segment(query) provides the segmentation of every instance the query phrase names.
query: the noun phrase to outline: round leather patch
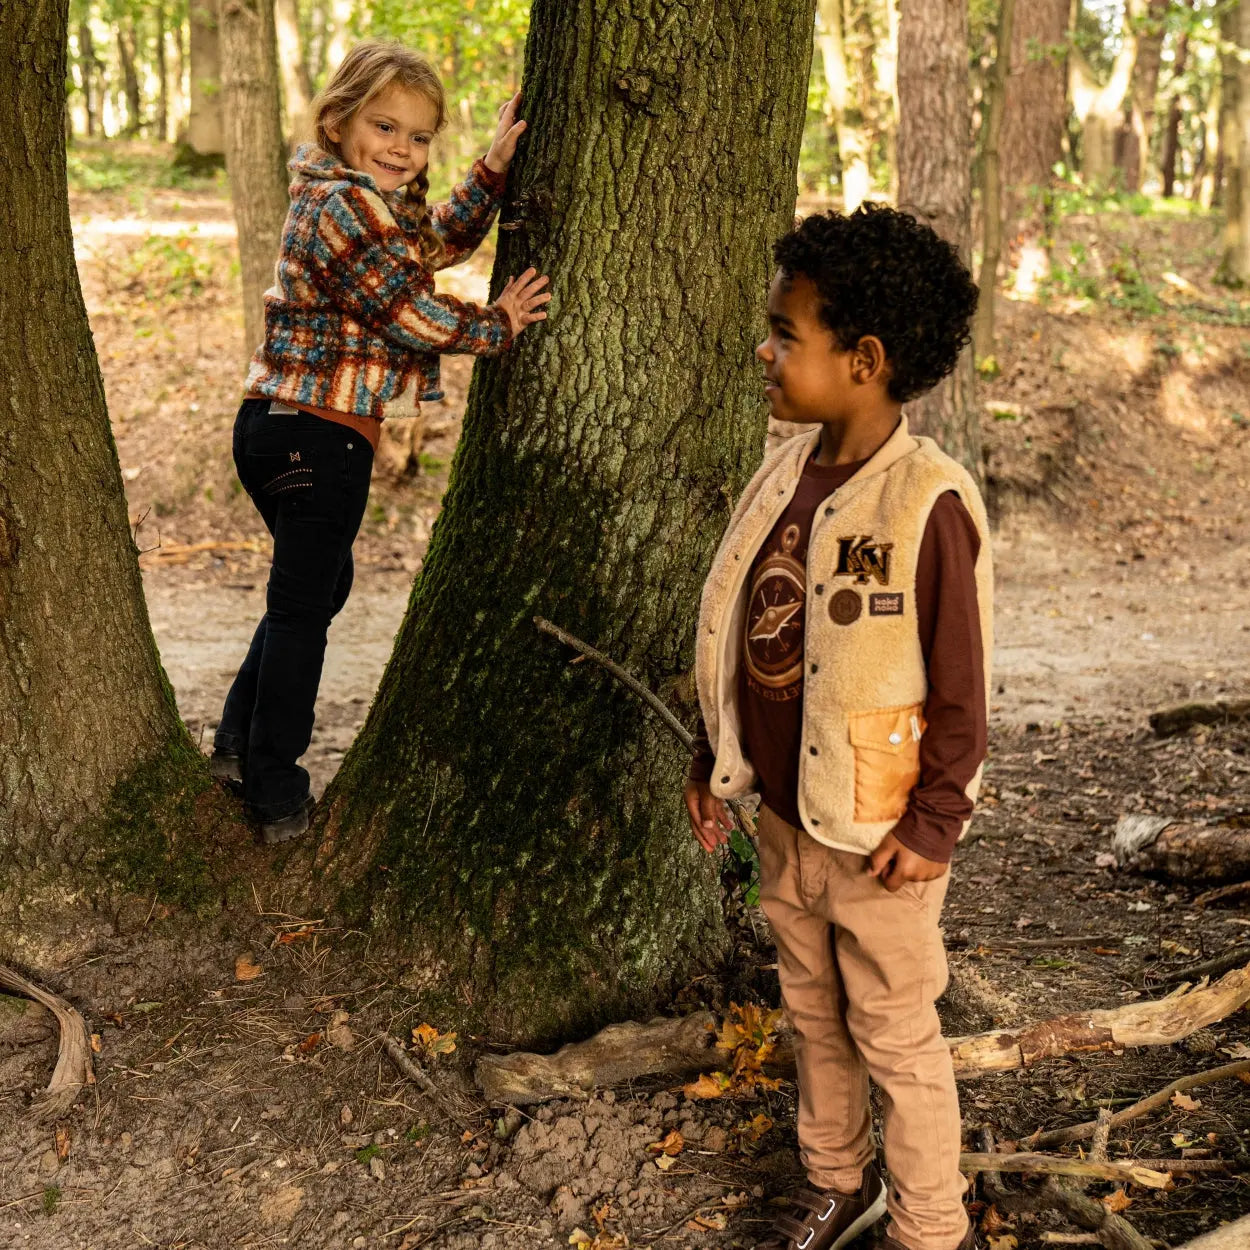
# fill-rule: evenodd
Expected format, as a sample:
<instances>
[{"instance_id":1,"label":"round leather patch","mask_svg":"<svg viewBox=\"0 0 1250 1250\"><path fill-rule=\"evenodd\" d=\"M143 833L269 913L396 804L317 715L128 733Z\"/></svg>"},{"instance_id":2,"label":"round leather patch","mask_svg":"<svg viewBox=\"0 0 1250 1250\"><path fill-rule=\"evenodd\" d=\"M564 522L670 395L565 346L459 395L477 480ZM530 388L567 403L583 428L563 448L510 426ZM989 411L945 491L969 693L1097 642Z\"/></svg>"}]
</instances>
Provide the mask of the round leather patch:
<instances>
[{"instance_id":1,"label":"round leather patch","mask_svg":"<svg viewBox=\"0 0 1250 1250\"><path fill-rule=\"evenodd\" d=\"M861 596L855 591L850 589L842 589L832 596L829 607L830 615L835 623L841 625L849 625L858 619L862 613L863 605Z\"/></svg>"}]
</instances>

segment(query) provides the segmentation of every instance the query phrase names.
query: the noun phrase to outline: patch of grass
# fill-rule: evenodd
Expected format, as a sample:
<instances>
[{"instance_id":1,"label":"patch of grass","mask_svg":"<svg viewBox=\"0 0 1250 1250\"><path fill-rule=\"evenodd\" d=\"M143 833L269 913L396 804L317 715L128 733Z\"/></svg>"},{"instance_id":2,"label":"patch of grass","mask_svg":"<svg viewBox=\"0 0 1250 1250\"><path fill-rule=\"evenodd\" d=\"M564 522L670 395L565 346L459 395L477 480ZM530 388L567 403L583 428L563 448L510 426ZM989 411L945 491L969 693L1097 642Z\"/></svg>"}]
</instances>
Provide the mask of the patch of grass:
<instances>
[{"instance_id":1,"label":"patch of grass","mask_svg":"<svg viewBox=\"0 0 1250 1250\"><path fill-rule=\"evenodd\" d=\"M45 1185L42 1196L42 1207L45 1215L50 1217L55 1214L61 1204L62 1194L58 1185Z\"/></svg>"},{"instance_id":2,"label":"patch of grass","mask_svg":"<svg viewBox=\"0 0 1250 1250\"><path fill-rule=\"evenodd\" d=\"M355 1152L355 1157L360 1164L367 1166L371 1159L381 1153L381 1148L375 1144L370 1144L360 1149Z\"/></svg>"},{"instance_id":3,"label":"patch of grass","mask_svg":"<svg viewBox=\"0 0 1250 1250\"><path fill-rule=\"evenodd\" d=\"M213 186L217 178L199 176L175 164L171 153L159 149L144 150L131 145L108 141L89 143L79 141L67 154L67 174L71 192L134 191L141 188L187 189L197 186Z\"/></svg>"},{"instance_id":4,"label":"patch of grass","mask_svg":"<svg viewBox=\"0 0 1250 1250\"><path fill-rule=\"evenodd\" d=\"M436 474L446 468L446 460L423 451L418 454L418 462L421 472L429 474Z\"/></svg>"},{"instance_id":5,"label":"patch of grass","mask_svg":"<svg viewBox=\"0 0 1250 1250\"><path fill-rule=\"evenodd\" d=\"M121 267L121 274L128 288L142 292L147 300L175 300L199 295L212 279L214 270L213 259L189 232L171 236L154 235L145 239L135 247Z\"/></svg>"}]
</instances>

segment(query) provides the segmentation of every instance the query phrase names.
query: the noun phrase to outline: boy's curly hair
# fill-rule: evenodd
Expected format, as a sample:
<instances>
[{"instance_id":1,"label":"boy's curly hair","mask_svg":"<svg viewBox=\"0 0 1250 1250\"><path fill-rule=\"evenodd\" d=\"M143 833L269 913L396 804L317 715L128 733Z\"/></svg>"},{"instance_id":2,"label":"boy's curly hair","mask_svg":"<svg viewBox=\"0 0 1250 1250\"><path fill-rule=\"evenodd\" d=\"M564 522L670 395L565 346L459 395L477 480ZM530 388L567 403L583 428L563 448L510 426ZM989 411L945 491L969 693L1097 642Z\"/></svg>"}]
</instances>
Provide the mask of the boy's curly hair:
<instances>
[{"instance_id":1,"label":"boy's curly hair","mask_svg":"<svg viewBox=\"0 0 1250 1250\"><path fill-rule=\"evenodd\" d=\"M978 288L953 246L911 215L880 204L864 203L850 216L831 212L808 217L774 245L774 260L788 279L801 274L814 282L821 300L821 317L843 349L852 349L864 335L880 338L891 370L887 393L901 403L927 392L954 369L958 356L971 339L970 322L977 306Z\"/></svg>"}]
</instances>

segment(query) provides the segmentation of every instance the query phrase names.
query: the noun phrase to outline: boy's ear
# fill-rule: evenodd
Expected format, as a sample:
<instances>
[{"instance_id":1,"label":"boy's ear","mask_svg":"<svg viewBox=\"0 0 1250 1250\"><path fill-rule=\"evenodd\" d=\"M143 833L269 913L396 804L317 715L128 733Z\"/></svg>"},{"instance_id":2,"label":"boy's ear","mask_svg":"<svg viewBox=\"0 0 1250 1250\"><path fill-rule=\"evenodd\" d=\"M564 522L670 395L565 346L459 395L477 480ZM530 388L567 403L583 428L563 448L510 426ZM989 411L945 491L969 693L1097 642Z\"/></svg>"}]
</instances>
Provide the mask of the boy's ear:
<instances>
[{"instance_id":1,"label":"boy's ear","mask_svg":"<svg viewBox=\"0 0 1250 1250\"><path fill-rule=\"evenodd\" d=\"M854 349L851 365L851 375L854 382L861 385L871 384L883 376L888 370L888 363L884 346L880 339L872 334L861 338Z\"/></svg>"}]
</instances>

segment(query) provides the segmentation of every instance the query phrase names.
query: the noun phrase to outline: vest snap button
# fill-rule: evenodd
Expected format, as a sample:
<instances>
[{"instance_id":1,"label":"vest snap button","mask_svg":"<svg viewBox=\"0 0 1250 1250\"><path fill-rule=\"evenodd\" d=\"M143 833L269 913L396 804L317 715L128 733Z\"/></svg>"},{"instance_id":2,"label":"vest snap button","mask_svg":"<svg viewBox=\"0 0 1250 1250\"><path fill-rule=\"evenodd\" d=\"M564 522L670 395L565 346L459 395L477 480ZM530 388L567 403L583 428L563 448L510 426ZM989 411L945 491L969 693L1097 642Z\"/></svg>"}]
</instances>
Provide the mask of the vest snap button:
<instances>
[{"instance_id":1,"label":"vest snap button","mask_svg":"<svg viewBox=\"0 0 1250 1250\"><path fill-rule=\"evenodd\" d=\"M810 673L815 674L818 670L818 663L812 663L810 667Z\"/></svg>"},{"instance_id":2,"label":"vest snap button","mask_svg":"<svg viewBox=\"0 0 1250 1250\"><path fill-rule=\"evenodd\" d=\"M818 755L818 750L815 746L811 746L809 749L810 754L814 756Z\"/></svg>"},{"instance_id":3,"label":"vest snap button","mask_svg":"<svg viewBox=\"0 0 1250 1250\"><path fill-rule=\"evenodd\" d=\"M831 506L825 508L825 516L828 517L834 515L835 509Z\"/></svg>"},{"instance_id":4,"label":"vest snap button","mask_svg":"<svg viewBox=\"0 0 1250 1250\"><path fill-rule=\"evenodd\" d=\"M729 784L731 779L729 775L725 775L722 779L722 784Z\"/></svg>"},{"instance_id":5,"label":"vest snap button","mask_svg":"<svg viewBox=\"0 0 1250 1250\"><path fill-rule=\"evenodd\" d=\"M824 584L817 584L814 589L817 595L823 594L824 590Z\"/></svg>"},{"instance_id":6,"label":"vest snap button","mask_svg":"<svg viewBox=\"0 0 1250 1250\"><path fill-rule=\"evenodd\" d=\"M893 745L899 745L902 741L902 735L897 732L892 732L889 736L889 742Z\"/></svg>"}]
</instances>

